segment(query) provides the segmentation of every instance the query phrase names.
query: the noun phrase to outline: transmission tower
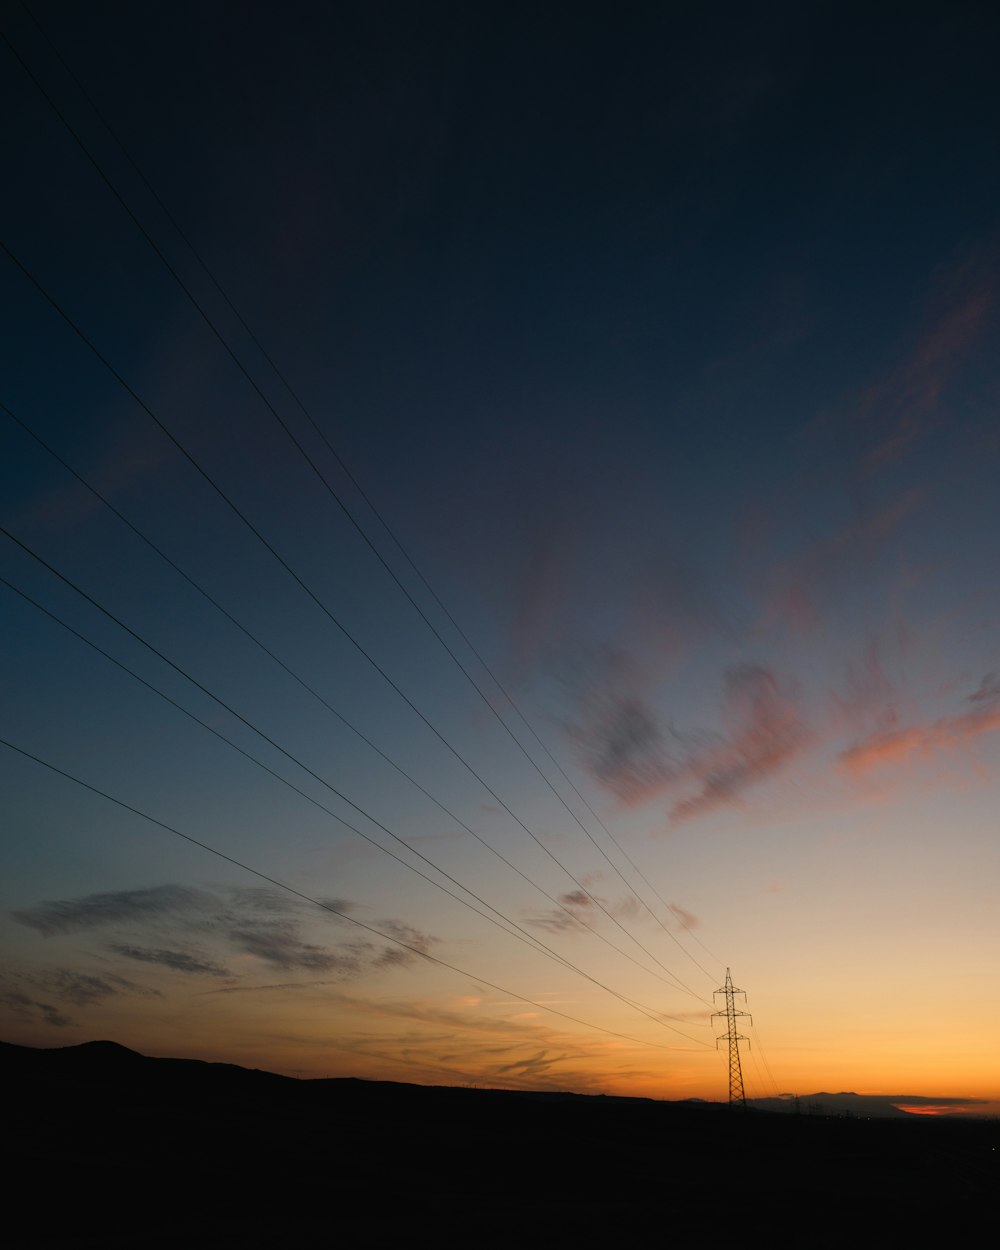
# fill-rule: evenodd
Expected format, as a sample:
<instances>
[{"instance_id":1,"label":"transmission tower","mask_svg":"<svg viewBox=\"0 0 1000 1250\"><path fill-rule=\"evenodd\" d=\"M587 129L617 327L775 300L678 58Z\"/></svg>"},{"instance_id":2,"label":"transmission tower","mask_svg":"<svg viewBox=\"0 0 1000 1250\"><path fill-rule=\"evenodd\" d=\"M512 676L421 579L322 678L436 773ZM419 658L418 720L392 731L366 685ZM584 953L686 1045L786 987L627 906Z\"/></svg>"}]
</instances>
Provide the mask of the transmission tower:
<instances>
[{"instance_id":1,"label":"transmission tower","mask_svg":"<svg viewBox=\"0 0 1000 1250\"><path fill-rule=\"evenodd\" d=\"M744 991L734 988L728 967L724 987L715 991L713 996L721 994L725 996L725 1009L713 1013L712 1020L717 1016L724 1017L727 1025L726 1033L716 1037L717 1049L720 1042L727 1042L729 1054L729 1105L745 1108L746 1104L738 1042L749 1040L736 1032L736 1022L738 1017L747 1017L752 1025L752 1016L747 1012L735 1009L735 995L742 995L746 998Z\"/></svg>"}]
</instances>

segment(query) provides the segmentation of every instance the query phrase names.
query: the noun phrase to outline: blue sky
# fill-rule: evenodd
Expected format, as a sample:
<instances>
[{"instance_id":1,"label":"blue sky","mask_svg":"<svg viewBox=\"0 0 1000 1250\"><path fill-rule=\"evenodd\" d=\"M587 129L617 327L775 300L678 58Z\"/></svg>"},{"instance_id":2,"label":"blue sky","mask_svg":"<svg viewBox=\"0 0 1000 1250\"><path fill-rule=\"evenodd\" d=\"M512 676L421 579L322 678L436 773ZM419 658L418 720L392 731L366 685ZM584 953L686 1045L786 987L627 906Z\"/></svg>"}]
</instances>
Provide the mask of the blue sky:
<instances>
[{"instance_id":1,"label":"blue sky","mask_svg":"<svg viewBox=\"0 0 1000 1250\"><path fill-rule=\"evenodd\" d=\"M154 1053L193 1054L291 1071L715 1097L725 1087L708 1014L727 965L746 990L779 1089L845 1088L998 1099L989 1052L965 1030L996 956L994 819L1000 698L996 583L997 100L989 51L995 22L975 6L898 18L845 7L771 5L766 13L592 6L565 11L294 7L276 23L268 6L87 9L54 3L5 19L3 267L3 511L4 609L4 738L124 802L344 915L338 916L221 860L8 750L4 754L4 1036L46 1046L104 1035ZM96 162L252 378L252 386L93 166ZM22 598L26 594L204 722L198 725ZM54 452L257 640L250 639L50 454ZM900 1046L900 1001L925 1003L934 1023ZM28 554L25 545L169 660L168 664ZM241 323L162 210L164 204L246 322ZM212 734L215 729L293 785L291 789ZM65 320L107 358L141 406ZM148 186L101 123L108 119Z\"/></svg>"}]
</instances>

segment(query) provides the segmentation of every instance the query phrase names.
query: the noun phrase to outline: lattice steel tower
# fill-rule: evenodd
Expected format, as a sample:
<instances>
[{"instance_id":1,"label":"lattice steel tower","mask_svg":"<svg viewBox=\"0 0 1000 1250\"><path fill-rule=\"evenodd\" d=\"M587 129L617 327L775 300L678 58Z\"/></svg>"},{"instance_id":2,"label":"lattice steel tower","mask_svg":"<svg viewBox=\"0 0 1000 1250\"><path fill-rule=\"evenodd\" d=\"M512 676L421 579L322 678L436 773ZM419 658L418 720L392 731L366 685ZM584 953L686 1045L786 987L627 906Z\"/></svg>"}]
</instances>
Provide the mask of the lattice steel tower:
<instances>
[{"instance_id":1,"label":"lattice steel tower","mask_svg":"<svg viewBox=\"0 0 1000 1250\"><path fill-rule=\"evenodd\" d=\"M736 1032L736 1022L738 1017L747 1017L752 1025L752 1017L749 1012L735 1010L735 995L742 995L746 997L744 991L734 988L728 967L724 987L715 991L713 996L721 994L725 996L725 1010L714 1012L711 1019L720 1016L726 1018L727 1032L716 1037L717 1046L722 1041L728 1042L729 1058L729 1102L731 1106L746 1106L739 1049L739 1042L749 1040Z\"/></svg>"}]
</instances>

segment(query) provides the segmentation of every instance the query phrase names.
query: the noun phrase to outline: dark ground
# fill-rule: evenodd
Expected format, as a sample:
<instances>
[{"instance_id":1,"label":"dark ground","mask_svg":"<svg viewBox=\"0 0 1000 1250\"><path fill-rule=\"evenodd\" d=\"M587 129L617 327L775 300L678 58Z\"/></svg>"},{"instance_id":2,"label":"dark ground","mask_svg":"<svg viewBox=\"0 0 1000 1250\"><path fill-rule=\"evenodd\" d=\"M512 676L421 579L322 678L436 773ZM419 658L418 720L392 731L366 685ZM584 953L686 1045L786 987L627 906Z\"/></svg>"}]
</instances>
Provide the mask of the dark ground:
<instances>
[{"instance_id":1,"label":"dark ground","mask_svg":"<svg viewBox=\"0 0 1000 1250\"><path fill-rule=\"evenodd\" d=\"M659 1245L696 1238L700 1247L735 1241L751 1250L761 1235L778 1246L917 1245L985 1232L992 1241L1000 1180L1000 1124L988 1121L872 1120L734 1111L722 1105L426 1087L349 1080L301 1081L224 1065L146 1058L110 1042L44 1051L0 1044L5 1093L3 1164L11 1247L336 1246L598 1246L649 1238Z\"/></svg>"}]
</instances>

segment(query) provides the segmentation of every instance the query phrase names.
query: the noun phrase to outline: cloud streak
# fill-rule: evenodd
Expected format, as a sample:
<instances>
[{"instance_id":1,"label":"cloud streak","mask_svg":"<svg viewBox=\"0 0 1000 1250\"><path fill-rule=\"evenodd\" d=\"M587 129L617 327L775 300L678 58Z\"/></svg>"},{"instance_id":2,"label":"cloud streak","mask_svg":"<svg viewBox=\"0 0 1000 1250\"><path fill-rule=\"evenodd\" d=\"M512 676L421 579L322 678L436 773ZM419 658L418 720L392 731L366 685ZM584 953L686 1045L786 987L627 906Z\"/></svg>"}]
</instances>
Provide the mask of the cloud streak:
<instances>
[{"instance_id":1,"label":"cloud streak","mask_svg":"<svg viewBox=\"0 0 1000 1250\"><path fill-rule=\"evenodd\" d=\"M838 764L841 771L855 777L862 777L879 768L908 765L913 758L924 762L936 753L957 752L982 735L1000 730L1000 679L995 672L988 672L981 680L977 689L964 700L971 710L929 722L899 726L891 707L882 718L883 724L840 753Z\"/></svg>"},{"instance_id":2,"label":"cloud streak","mask_svg":"<svg viewBox=\"0 0 1000 1250\"><path fill-rule=\"evenodd\" d=\"M201 959L183 951L137 947L122 943L115 943L110 947L115 953L134 961L162 966L175 971L197 975L227 976L226 969L220 965L208 960Z\"/></svg>"},{"instance_id":3,"label":"cloud streak","mask_svg":"<svg viewBox=\"0 0 1000 1250\"><path fill-rule=\"evenodd\" d=\"M807 633L817 628L823 619L819 604L828 600L832 593L850 584L866 561L870 562L915 512L925 505L929 493L924 487L912 487L879 507L866 510L828 535L812 543L773 568L767 576L765 592L765 620L777 617L798 632Z\"/></svg>"},{"instance_id":4,"label":"cloud streak","mask_svg":"<svg viewBox=\"0 0 1000 1250\"><path fill-rule=\"evenodd\" d=\"M228 930L226 937L237 950L283 970L299 970L313 972L337 972L347 975L357 974L362 966L357 954L335 952L326 947L302 940L297 928L266 923L255 926L235 927Z\"/></svg>"},{"instance_id":5,"label":"cloud streak","mask_svg":"<svg viewBox=\"0 0 1000 1250\"><path fill-rule=\"evenodd\" d=\"M60 968L30 975L25 978L52 995L79 1007L100 1003L111 997L125 996L142 997L162 997L160 991L139 985L123 977L112 974L94 975L78 970Z\"/></svg>"},{"instance_id":6,"label":"cloud streak","mask_svg":"<svg viewBox=\"0 0 1000 1250\"><path fill-rule=\"evenodd\" d=\"M642 905L634 895L628 895L616 902L594 895L589 895L582 890L575 890L559 895L557 901L563 906L524 914L529 924L553 933L580 932L582 925L593 928L603 912L617 919L636 920L642 912Z\"/></svg>"},{"instance_id":7,"label":"cloud streak","mask_svg":"<svg viewBox=\"0 0 1000 1250\"><path fill-rule=\"evenodd\" d=\"M154 998L162 997L159 991L139 984L113 973L104 972L97 974L78 969L59 968L38 971L14 970L0 977L0 1000L17 1018L60 1028L70 1027L75 1022L59 1006L34 995L39 994L64 1004L82 1008L98 1005L110 998L125 997Z\"/></svg>"},{"instance_id":8,"label":"cloud streak","mask_svg":"<svg viewBox=\"0 0 1000 1250\"><path fill-rule=\"evenodd\" d=\"M717 748L691 760L688 767L700 786L695 794L674 804L670 813L671 824L678 824L724 805L738 803L747 788L779 772L814 739L800 718L792 691L782 688L774 675L763 667L747 665L730 671L726 679L726 713L733 726L730 734Z\"/></svg>"},{"instance_id":9,"label":"cloud streak","mask_svg":"<svg viewBox=\"0 0 1000 1250\"><path fill-rule=\"evenodd\" d=\"M800 716L796 689L763 666L747 664L730 668L724 676L723 715L725 734L685 733L660 727L650 710L632 696L605 698L589 724L573 731L575 741L592 776L629 807L648 802L663 794L681 792L669 810L669 821L675 825L740 801L748 788L780 772L815 739Z\"/></svg>"},{"instance_id":10,"label":"cloud streak","mask_svg":"<svg viewBox=\"0 0 1000 1250\"><path fill-rule=\"evenodd\" d=\"M222 977L234 975L222 961L190 947L192 935L207 943L219 944L237 959L241 973L251 973L255 962L286 972L322 973L342 978L357 976L367 969L387 969L409 965L431 949L437 939L423 931L389 917L378 922L384 933L413 949L361 939L329 945L313 940L306 926L314 918L312 908L270 887L233 888L220 895L171 884L142 889L93 894L74 899L48 901L11 913L18 922L48 937L108 928L129 931L129 938L111 941L105 949L122 958L184 975ZM48 988L80 1004L98 1000L131 984L122 977L82 978L76 983L75 998L65 982L54 980ZM337 899L338 910L347 911L352 905L349 900ZM146 941L152 932L159 941Z\"/></svg>"},{"instance_id":11,"label":"cloud streak","mask_svg":"<svg viewBox=\"0 0 1000 1250\"><path fill-rule=\"evenodd\" d=\"M880 383L869 390L863 405L866 414L888 414L891 426L867 452L863 461L863 472L872 474L885 469L901 459L913 445L928 434L936 422L935 411L957 364L976 347L983 336L994 301L994 259L984 267L980 256L976 263L962 266L953 275L943 309L925 332L913 352Z\"/></svg>"},{"instance_id":12,"label":"cloud streak","mask_svg":"<svg viewBox=\"0 0 1000 1250\"><path fill-rule=\"evenodd\" d=\"M1000 730L1000 706L990 706L957 716L942 718L931 723L912 725L896 730L870 735L842 752L839 759L840 769L855 777L861 777L879 768L909 764L913 759L924 760L939 752L956 752L982 735Z\"/></svg>"},{"instance_id":13,"label":"cloud streak","mask_svg":"<svg viewBox=\"0 0 1000 1250\"><path fill-rule=\"evenodd\" d=\"M14 919L47 937L111 925L148 922L151 918L199 910L212 902L211 896L174 884L144 889L94 894L75 899L46 901L32 907L12 912Z\"/></svg>"},{"instance_id":14,"label":"cloud streak","mask_svg":"<svg viewBox=\"0 0 1000 1250\"><path fill-rule=\"evenodd\" d=\"M670 902L667 907L684 929L692 930L699 926L699 918L676 903Z\"/></svg>"},{"instance_id":15,"label":"cloud streak","mask_svg":"<svg viewBox=\"0 0 1000 1250\"><path fill-rule=\"evenodd\" d=\"M64 1028L73 1024L72 1019L50 1004L34 998L17 989L6 985L0 988L0 1001L8 1007L16 1017L33 1022L37 1021L53 1027Z\"/></svg>"}]
</instances>

